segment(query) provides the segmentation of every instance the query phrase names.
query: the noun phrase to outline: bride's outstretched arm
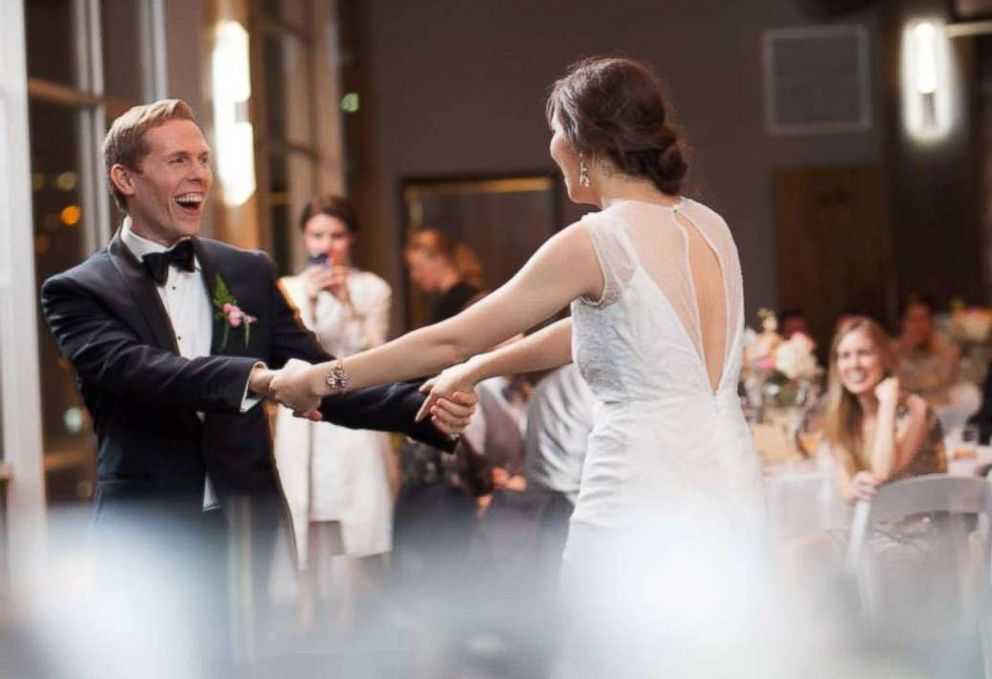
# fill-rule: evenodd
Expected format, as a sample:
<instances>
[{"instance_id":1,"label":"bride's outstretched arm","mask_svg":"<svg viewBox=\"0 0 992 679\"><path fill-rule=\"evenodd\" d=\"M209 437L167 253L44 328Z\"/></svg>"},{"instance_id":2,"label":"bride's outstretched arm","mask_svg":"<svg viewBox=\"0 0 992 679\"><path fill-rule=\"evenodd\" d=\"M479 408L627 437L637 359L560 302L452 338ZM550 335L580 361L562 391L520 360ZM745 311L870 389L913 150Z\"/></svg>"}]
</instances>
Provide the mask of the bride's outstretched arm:
<instances>
[{"instance_id":1,"label":"bride's outstretched arm","mask_svg":"<svg viewBox=\"0 0 992 679\"><path fill-rule=\"evenodd\" d=\"M486 353L476 355L467 361L449 368L423 385L421 391L430 390L430 395L418 413L417 420L421 419L440 398L454 399L456 392L470 392L478 382L499 375L509 375L555 368L572 361L571 343L572 329L572 319L568 318L559 321L518 341Z\"/></svg>"},{"instance_id":2,"label":"bride's outstretched arm","mask_svg":"<svg viewBox=\"0 0 992 679\"><path fill-rule=\"evenodd\" d=\"M304 411L311 409L317 399L334 391L326 382L334 367L347 376L349 390L436 373L447 367L458 363L544 321L579 296L599 297L604 280L592 242L584 227L577 223L563 230L547 241L511 280L494 292L451 319L410 333L384 345L334 362L316 365L306 370L274 380L271 388L276 398L294 409Z\"/></svg>"}]
</instances>

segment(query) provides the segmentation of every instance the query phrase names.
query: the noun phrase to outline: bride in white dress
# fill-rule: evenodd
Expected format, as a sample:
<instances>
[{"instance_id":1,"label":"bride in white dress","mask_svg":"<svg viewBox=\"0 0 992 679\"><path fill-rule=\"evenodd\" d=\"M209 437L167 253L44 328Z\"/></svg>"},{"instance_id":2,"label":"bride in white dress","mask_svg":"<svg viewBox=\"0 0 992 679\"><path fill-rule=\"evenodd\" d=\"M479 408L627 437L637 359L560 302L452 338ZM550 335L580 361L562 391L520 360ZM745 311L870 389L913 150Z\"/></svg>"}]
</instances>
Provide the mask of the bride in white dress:
<instances>
[{"instance_id":1,"label":"bride in white dress","mask_svg":"<svg viewBox=\"0 0 992 679\"><path fill-rule=\"evenodd\" d=\"M579 619L585 610L600 628L609 620L629 628L631 606L653 611L653 616L673 614L691 590L700 628L706 626L726 591L711 580L722 572L745 569L736 547L757 541L763 506L757 457L737 396L743 337L743 294L739 259L731 232L719 214L679 193L686 167L675 132L668 124L660 86L646 66L627 59L595 59L582 62L556 83L548 102L552 157L563 172L570 199L601 208L550 238L509 283L455 317L354 357L277 376L271 385L276 398L299 411L312 410L315 396L426 374L453 365L430 383L434 390L427 406L433 418L450 418L432 403L434 398L454 395L491 376L553 367L575 360L601 405L596 413L565 553L565 586ZM569 303L572 316L494 352L476 354L551 317ZM630 665L632 674L640 673L673 647L647 640ZM618 666L583 665L577 659L570 675L597 676ZM732 558L733 565L700 562L704 558ZM604 649L572 655L584 663ZM630 643L615 627L616 643Z\"/></svg>"}]
</instances>

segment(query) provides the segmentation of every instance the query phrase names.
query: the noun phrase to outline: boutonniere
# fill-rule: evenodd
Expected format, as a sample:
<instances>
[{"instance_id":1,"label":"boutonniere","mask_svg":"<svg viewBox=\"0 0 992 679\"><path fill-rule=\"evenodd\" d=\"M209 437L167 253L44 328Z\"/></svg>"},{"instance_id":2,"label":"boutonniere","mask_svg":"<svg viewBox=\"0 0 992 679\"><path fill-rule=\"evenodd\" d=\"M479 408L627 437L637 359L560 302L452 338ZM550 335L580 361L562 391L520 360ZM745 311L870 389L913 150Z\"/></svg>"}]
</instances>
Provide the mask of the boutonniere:
<instances>
[{"instance_id":1,"label":"boutonniere","mask_svg":"<svg viewBox=\"0 0 992 679\"><path fill-rule=\"evenodd\" d=\"M215 279L213 295L214 317L223 322L224 330L220 345L220 351L226 350L227 345L231 331L243 328L244 346L247 347L250 337L250 325L258 319L241 310L236 299L231 293L225 282L218 273Z\"/></svg>"}]
</instances>

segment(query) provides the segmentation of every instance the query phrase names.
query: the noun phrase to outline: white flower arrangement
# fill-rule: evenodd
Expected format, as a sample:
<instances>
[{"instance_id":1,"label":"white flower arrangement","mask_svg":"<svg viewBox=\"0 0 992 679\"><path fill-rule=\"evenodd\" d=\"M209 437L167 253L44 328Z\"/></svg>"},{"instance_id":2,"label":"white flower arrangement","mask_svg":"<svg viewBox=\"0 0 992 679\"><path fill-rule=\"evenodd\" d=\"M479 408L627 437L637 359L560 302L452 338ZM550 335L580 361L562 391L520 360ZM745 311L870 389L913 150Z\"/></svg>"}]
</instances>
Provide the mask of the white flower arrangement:
<instances>
[{"instance_id":1,"label":"white flower arrangement","mask_svg":"<svg viewBox=\"0 0 992 679\"><path fill-rule=\"evenodd\" d=\"M958 341L977 344L983 344L989 340L992 329L992 309L977 307L967 307L959 306L953 310L951 317L951 333Z\"/></svg>"},{"instance_id":2,"label":"white flower arrangement","mask_svg":"<svg viewBox=\"0 0 992 679\"><path fill-rule=\"evenodd\" d=\"M748 327L745 334L744 365L741 380L749 403L755 407L766 405L782 407L802 405L816 389L814 383L823 372L817 361L813 339L802 333L794 333L787 341L778 334L773 312L763 308L759 313L762 323L762 332L756 332Z\"/></svg>"},{"instance_id":3,"label":"white flower arrangement","mask_svg":"<svg viewBox=\"0 0 992 679\"><path fill-rule=\"evenodd\" d=\"M789 380L811 380L820 375L821 371L814 353L815 343L804 334L797 332L777 347L774 353L774 368Z\"/></svg>"}]
</instances>

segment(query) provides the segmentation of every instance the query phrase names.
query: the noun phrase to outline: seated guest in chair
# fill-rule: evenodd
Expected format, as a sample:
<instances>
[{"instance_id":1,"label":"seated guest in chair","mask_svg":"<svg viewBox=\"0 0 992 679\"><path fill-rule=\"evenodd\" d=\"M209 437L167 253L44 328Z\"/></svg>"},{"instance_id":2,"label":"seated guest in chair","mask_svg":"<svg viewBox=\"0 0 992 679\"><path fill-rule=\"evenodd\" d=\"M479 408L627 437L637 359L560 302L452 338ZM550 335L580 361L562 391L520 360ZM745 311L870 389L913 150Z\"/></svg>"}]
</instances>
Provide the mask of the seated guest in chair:
<instances>
[{"instance_id":1,"label":"seated guest in chair","mask_svg":"<svg viewBox=\"0 0 992 679\"><path fill-rule=\"evenodd\" d=\"M904 389L921 396L934 406L949 402L951 388L957 383L961 353L958 347L949 340L934 333L933 324L933 305L925 296L914 294L909 296L903 304L901 316L901 333L895 343L897 359L897 372Z\"/></svg>"},{"instance_id":2,"label":"seated guest in chair","mask_svg":"<svg viewBox=\"0 0 992 679\"><path fill-rule=\"evenodd\" d=\"M889 338L876 322L864 316L853 316L840 323L831 346L825 430L826 439L837 462L842 493L848 502L871 498L880 484L906 477L943 472L946 468L941 426L932 409L925 400L904 390L898 377L893 376L895 361Z\"/></svg>"}]
</instances>

